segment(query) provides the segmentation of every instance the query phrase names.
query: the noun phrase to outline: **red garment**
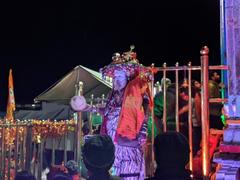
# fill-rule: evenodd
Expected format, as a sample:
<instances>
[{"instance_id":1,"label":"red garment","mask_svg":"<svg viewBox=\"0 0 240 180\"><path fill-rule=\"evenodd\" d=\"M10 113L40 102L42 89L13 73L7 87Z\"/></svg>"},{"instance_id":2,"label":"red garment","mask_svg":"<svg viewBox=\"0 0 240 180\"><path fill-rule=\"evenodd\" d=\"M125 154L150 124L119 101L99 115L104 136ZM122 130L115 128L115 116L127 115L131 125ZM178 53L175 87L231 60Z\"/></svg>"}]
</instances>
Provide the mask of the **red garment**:
<instances>
[{"instance_id":1,"label":"red garment","mask_svg":"<svg viewBox=\"0 0 240 180\"><path fill-rule=\"evenodd\" d=\"M122 107L117 130L117 136L119 135L123 137L125 137L131 140L136 139L137 136L143 123L145 115L144 112L142 104L143 99L143 95L146 91L148 93L149 97L151 97L147 81L139 76L136 77L136 78L129 82L125 90L124 94ZM150 104L152 107L152 98L150 98Z\"/></svg>"},{"instance_id":2,"label":"red garment","mask_svg":"<svg viewBox=\"0 0 240 180\"><path fill-rule=\"evenodd\" d=\"M74 175L72 175L72 179L75 180L80 180L80 175L78 174Z\"/></svg>"}]
</instances>

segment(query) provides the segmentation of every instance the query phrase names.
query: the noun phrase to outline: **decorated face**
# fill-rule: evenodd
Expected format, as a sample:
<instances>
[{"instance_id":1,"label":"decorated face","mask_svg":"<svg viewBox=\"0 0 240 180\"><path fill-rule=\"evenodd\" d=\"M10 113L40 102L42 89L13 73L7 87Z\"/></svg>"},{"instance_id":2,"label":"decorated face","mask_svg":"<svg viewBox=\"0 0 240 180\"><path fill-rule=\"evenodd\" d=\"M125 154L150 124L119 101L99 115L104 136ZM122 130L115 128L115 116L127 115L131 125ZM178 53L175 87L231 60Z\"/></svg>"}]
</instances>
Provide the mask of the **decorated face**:
<instances>
[{"instance_id":1,"label":"decorated face","mask_svg":"<svg viewBox=\"0 0 240 180\"><path fill-rule=\"evenodd\" d=\"M120 70L116 70L114 71L113 84L113 89L119 91L123 89L127 84L127 76L125 72Z\"/></svg>"}]
</instances>

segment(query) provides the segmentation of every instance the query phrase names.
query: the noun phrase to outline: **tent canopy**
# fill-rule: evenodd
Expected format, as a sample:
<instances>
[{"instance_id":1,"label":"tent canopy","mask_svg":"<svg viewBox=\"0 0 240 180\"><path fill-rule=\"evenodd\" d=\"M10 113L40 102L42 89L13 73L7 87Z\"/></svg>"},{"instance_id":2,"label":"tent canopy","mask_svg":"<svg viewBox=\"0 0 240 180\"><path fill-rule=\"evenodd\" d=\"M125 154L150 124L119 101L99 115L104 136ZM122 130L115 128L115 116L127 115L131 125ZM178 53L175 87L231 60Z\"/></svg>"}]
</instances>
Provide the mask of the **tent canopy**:
<instances>
[{"instance_id":1,"label":"tent canopy","mask_svg":"<svg viewBox=\"0 0 240 180\"><path fill-rule=\"evenodd\" d=\"M80 65L76 67L61 79L35 98L34 101L37 102L43 101L46 102L54 102L64 104L69 104L70 99L75 95L76 91L75 85L76 86L81 80L83 83L83 94L86 99L92 98L91 97L92 93L95 97L101 97L103 93L105 95L111 90L112 86L113 85L109 82L102 80L101 74L98 72L90 69Z\"/></svg>"},{"instance_id":2,"label":"tent canopy","mask_svg":"<svg viewBox=\"0 0 240 180\"><path fill-rule=\"evenodd\" d=\"M42 109L40 110L20 110L15 112L15 118L18 119L22 120L27 119L37 119L41 120L45 119L56 120L62 120L71 119L72 111L69 106L70 105L66 105L55 103L42 102L42 106L41 104Z\"/></svg>"}]
</instances>

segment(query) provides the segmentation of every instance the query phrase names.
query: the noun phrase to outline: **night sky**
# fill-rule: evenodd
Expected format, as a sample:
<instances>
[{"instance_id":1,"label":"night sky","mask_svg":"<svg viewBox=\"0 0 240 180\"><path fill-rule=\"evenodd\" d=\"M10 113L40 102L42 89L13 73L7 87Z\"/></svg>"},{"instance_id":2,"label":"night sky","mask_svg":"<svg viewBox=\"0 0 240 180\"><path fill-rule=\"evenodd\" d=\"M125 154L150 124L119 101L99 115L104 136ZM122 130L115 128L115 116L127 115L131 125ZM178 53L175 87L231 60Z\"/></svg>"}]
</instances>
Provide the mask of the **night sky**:
<instances>
[{"instance_id":1,"label":"night sky","mask_svg":"<svg viewBox=\"0 0 240 180\"><path fill-rule=\"evenodd\" d=\"M69 0L64 2L60 1L43 1L11 1L1 2L0 7L1 26L0 45L0 110L4 111L7 101L7 88L9 67L13 69L15 99L17 104L32 103L34 98L62 77L76 66L81 65L97 70L101 67L110 63L113 52L121 52L128 51L131 44L135 44L138 58L142 64L148 65L154 62L156 66L160 66L165 62L172 66L177 61L182 65L186 65L188 61L192 61L193 65L200 65L199 56L200 48L204 45L208 45L210 49L210 64L220 64L219 17L219 0L184 0L180 1L176 0L158 1L131 1L127 2L121 1L111 1L111 3L103 1L73 1Z\"/></svg>"}]
</instances>

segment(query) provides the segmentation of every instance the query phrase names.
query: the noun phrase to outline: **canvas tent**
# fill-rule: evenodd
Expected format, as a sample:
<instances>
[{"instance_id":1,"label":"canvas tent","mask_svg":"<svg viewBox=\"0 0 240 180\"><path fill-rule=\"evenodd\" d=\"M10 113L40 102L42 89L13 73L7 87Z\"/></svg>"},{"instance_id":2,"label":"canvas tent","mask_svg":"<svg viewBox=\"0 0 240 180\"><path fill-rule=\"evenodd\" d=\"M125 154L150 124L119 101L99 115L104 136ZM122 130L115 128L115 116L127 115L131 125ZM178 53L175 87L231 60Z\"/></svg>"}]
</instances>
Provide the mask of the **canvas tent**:
<instances>
[{"instance_id":1,"label":"canvas tent","mask_svg":"<svg viewBox=\"0 0 240 180\"><path fill-rule=\"evenodd\" d=\"M15 118L18 119L22 120L27 119L33 119L44 120L48 119L53 120L62 120L71 119L72 113L72 111L69 105L65 105L56 103L52 103L42 102L41 105L41 109L39 110L19 110L15 111Z\"/></svg>"},{"instance_id":2,"label":"canvas tent","mask_svg":"<svg viewBox=\"0 0 240 180\"><path fill-rule=\"evenodd\" d=\"M42 101L47 102L54 102L64 104L69 104L70 99L75 95L76 90L75 85L80 81L84 82L83 83L83 94L86 99L90 98L92 94L96 97L101 97L103 93L104 94L106 95L111 89L112 86L111 83L103 80L100 73L80 65L74 68L74 69L61 79L45 91L36 97L34 100L36 102Z\"/></svg>"},{"instance_id":3,"label":"canvas tent","mask_svg":"<svg viewBox=\"0 0 240 180\"><path fill-rule=\"evenodd\" d=\"M29 119L48 120L46 119L53 120L63 120L72 119L73 115L73 112L70 107L69 104L70 99L74 96L76 91L75 86L77 84L81 81L83 82L83 94L86 99L90 99L92 94L97 98L97 97L101 98L102 94L107 95L109 91L110 91L112 87L110 82L103 81L100 73L80 65L79 65L58 81L34 99L35 102L41 103L41 110L20 110L15 112L15 118L22 120ZM66 151L74 151L74 144L75 132L68 132L66 139ZM55 149L62 150L64 147L64 137L62 137L57 140L58 141L55 145ZM45 148L50 149L52 148L52 138L47 138ZM87 119L87 113L83 113L82 119Z\"/></svg>"},{"instance_id":4,"label":"canvas tent","mask_svg":"<svg viewBox=\"0 0 240 180\"><path fill-rule=\"evenodd\" d=\"M79 81L83 81L83 94L87 100L90 98L93 93L94 97L98 97L100 98L104 93L106 96L111 89L111 82L103 81L100 73L80 65L76 67L61 79L55 83L49 88L42 93L33 100L36 102L41 102L42 110L21 110L15 112L15 119L45 119L58 120L71 119L72 113L70 106L69 108L69 104L70 98L74 96L76 91L75 86Z\"/></svg>"}]
</instances>

